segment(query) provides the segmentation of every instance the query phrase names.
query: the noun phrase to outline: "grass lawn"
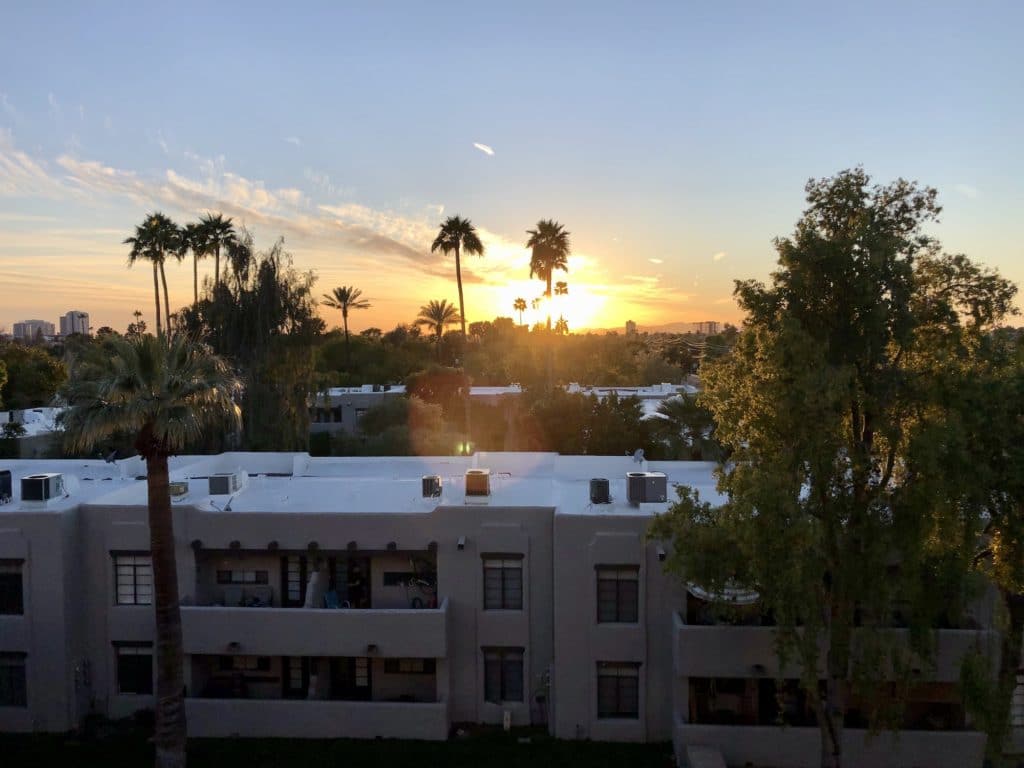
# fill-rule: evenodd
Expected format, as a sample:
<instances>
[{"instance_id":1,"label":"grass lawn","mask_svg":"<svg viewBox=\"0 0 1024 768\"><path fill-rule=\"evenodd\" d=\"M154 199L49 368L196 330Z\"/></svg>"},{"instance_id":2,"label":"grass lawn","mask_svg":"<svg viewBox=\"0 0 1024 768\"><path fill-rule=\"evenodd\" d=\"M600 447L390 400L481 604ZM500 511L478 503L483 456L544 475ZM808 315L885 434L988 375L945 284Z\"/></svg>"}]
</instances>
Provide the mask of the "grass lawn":
<instances>
[{"instance_id":1,"label":"grass lawn","mask_svg":"<svg viewBox=\"0 0 1024 768\"><path fill-rule=\"evenodd\" d=\"M319 766L365 766L375 768L419 766L423 768L614 768L668 768L674 765L670 744L632 744L560 741L544 735L494 732L443 742L428 742L385 740L197 739L189 742L189 768L315 768ZM83 742L61 735L0 735L0 763L6 768L26 766L71 766L86 768L126 768L152 765L152 750L143 737L132 733ZM518 742L527 735L530 743Z\"/></svg>"}]
</instances>

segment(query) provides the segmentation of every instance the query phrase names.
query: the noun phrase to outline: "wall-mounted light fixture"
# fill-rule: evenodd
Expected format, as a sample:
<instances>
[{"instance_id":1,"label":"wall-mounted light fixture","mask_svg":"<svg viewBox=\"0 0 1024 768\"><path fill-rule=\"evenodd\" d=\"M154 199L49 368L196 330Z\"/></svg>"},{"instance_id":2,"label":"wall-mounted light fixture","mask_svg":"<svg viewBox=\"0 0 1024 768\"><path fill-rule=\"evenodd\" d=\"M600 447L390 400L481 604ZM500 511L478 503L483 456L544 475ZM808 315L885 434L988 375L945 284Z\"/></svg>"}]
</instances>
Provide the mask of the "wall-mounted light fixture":
<instances>
[{"instance_id":1,"label":"wall-mounted light fixture","mask_svg":"<svg viewBox=\"0 0 1024 768\"><path fill-rule=\"evenodd\" d=\"M457 549L461 551L465 549L466 541L466 536L460 536L457 541Z\"/></svg>"}]
</instances>

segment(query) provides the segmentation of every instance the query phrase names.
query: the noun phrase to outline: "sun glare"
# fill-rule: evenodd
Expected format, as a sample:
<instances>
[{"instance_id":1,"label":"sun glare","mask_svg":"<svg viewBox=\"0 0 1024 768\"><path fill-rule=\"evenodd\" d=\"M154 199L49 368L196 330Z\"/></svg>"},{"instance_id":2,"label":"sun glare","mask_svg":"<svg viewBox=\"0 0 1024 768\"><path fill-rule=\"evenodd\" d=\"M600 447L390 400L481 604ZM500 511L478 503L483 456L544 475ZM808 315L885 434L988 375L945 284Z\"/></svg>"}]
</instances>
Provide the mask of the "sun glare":
<instances>
[{"instance_id":1,"label":"sun glare","mask_svg":"<svg viewBox=\"0 0 1024 768\"><path fill-rule=\"evenodd\" d=\"M495 305L487 310L495 316L511 316L517 324L523 323L529 326L546 322L549 310L553 326L560 317L564 317L571 333L597 327L611 327L602 314L607 301L605 297L597 294L586 284L569 284L567 294L553 296L549 299L543 297L543 285L537 281L519 281L494 290ZM517 298L524 298L527 308L521 313L514 309L514 303Z\"/></svg>"}]
</instances>

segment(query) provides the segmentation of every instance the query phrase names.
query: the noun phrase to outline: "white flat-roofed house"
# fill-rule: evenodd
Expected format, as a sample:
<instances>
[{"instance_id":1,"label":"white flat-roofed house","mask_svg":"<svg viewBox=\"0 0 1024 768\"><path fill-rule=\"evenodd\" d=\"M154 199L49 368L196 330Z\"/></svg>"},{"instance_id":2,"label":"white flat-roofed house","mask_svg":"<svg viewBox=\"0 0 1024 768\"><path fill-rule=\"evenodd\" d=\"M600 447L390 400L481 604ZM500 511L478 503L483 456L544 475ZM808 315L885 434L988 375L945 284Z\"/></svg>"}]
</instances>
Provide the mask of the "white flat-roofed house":
<instances>
[{"instance_id":1,"label":"white flat-roofed house","mask_svg":"<svg viewBox=\"0 0 1024 768\"><path fill-rule=\"evenodd\" d=\"M485 453L456 457L317 458L293 453L231 453L171 460L172 499L186 665L188 727L191 736L447 738L453 723L545 724L557 738L675 742L679 755L695 744L717 747L731 764L812 765L818 756L816 729L806 726L795 706L789 728L776 727L777 679L790 679L775 658L771 632L751 606L751 622L719 625L709 620L700 599L663 571L664 545L645 537L651 518L672 503L674 484L694 486L710 501L718 500L712 463L634 461L632 457L561 456L548 453ZM0 688L0 731L63 731L75 727L90 710L117 718L153 706L154 632L144 463L126 461L0 461L11 474L12 500L0 506ZM936 666L927 698L913 703L917 726L895 741L865 741L865 731L848 728L851 751L878 765L980 766L985 743L954 703L955 673L967 648L996 642L988 628L938 631Z\"/></svg>"}]
</instances>

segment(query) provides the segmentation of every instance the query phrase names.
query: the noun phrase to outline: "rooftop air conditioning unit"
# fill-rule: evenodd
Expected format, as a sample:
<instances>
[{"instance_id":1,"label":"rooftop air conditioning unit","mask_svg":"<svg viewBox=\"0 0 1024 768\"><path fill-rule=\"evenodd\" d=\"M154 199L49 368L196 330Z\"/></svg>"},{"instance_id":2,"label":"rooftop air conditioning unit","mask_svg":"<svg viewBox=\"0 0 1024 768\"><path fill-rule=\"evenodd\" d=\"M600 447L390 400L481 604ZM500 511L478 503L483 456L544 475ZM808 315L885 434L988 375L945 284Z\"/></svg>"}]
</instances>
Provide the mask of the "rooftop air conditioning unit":
<instances>
[{"instance_id":1,"label":"rooftop air conditioning unit","mask_svg":"<svg viewBox=\"0 0 1024 768\"><path fill-rule=\"evenodd\" d=\"M239 476L235 473L217 473L209 476L209 491L210 495L229 495L238 492L240 488Z\"/></svg>"},{"instance_id":2,"label":"rooftop air conditioning unit","mask_svg":"<svg viewBox=\"0 0 1024 768\"><path fill-rule=\"evenodd\" d=\"M172 481L168 483L169 493L172 499L176 499L185 496L189 490L189 484L187 480L183 481Z\"/></svg>"},{"instance_id":3,"label":"rooftop air conditioning unit","mask_svg":"<svg viewBox=\"0 0 1024 768\"><path fill-rule=\"evenodd\" d=\"M665 502L667 498L667 477L664 473L656 472L629 472L627 476L627 497L630 504L653 503Z\"/></svg>"},{"instance_id":4,"label":"rooftop air conditioning unit","mask_svg":"<svg viewBox=\"0 0 1024 768\"><path fill-rule=\"evenodd\" d=\"M422 478L422 494L423 498L437 498L441 496L442 492L442 478L438 475L424 475Z\"/></svg>"},{"instance_id":5,"label":"rooftop air conditioning unit","mask_svg":"<svg viewBox=\"0 0 1024 768\"><path fill-rule=\"evenodd\" d=\"M58 473L46 473L26 476L21 479L22 501L44 501L64 495L64 486L63 475Z\"/></svg>"},{"instance_id":6,"label":"rooftop air conditioning unit","mask_svg":"<svg viewBox=\"0 0 1024 768\"><path fill-rule=\"evenodd\" d=\"M590 500L592 504L610 504L610 484L608 478L592 478L590 481Z\"/></svg>"},{"instance_id":7,"label":"rooftop air conditioning unit","mask_svg":"<svg viewBox=\"0 0 1024 768\"><path fill-rule=\"evenodd\" d=\"M490 473L489 469L470 469L465 471L465 496L490 496Z\"/></svg>"}]
</instances>

